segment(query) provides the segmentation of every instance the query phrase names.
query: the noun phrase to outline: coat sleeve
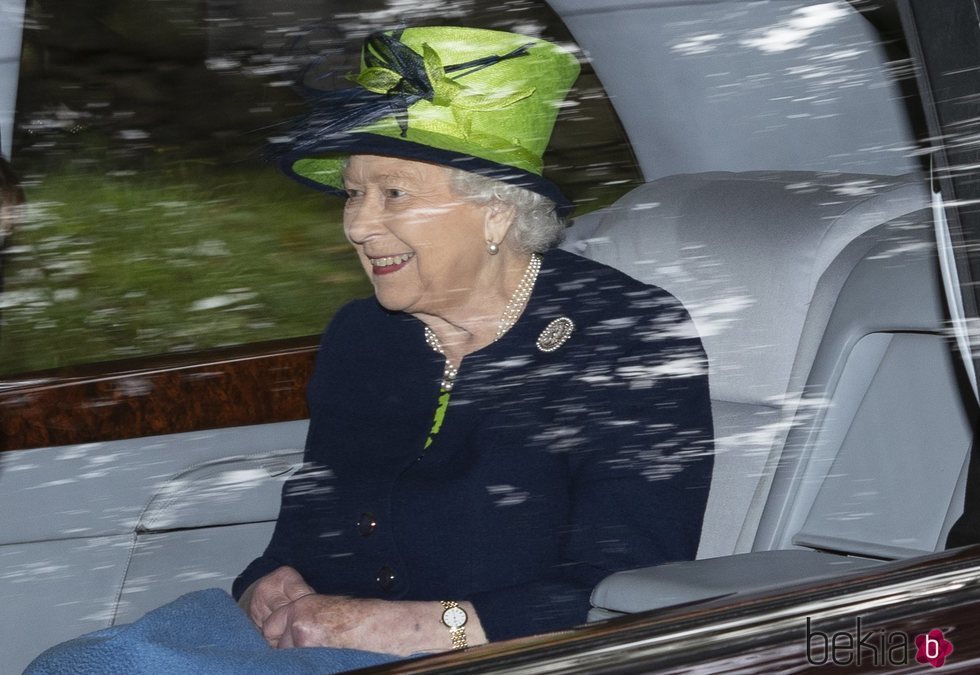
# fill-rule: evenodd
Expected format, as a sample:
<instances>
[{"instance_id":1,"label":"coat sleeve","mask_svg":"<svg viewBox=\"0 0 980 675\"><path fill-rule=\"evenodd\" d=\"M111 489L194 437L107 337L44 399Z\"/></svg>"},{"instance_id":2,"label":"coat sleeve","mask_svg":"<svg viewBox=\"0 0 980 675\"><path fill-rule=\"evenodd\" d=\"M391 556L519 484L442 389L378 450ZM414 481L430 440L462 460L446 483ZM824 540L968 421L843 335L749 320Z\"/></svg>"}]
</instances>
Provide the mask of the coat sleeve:
<instances>
[{"instance_id":1,"label":"coat sleeve","mask_svg":"<svg viewBox=\"0 0 980 675\"><path fill-rule=\"evenodd\" d=\"M309 442L317 416L311 415L311 427L308 435L303 467L289 480L284 483L280 511L272 538L263 554L251 562L235 580L232 587L232 595L236 602L252 583L282 566L290 564L295 557L293 551L294 547L303 545L303 532L296 532L295 519L283 517L283 511L292 508L301 508L310 500L306 499L291 499L291 490L295 492L294 486L310 480L316 481L317 465L311 460ZM332 359L337 358L338 344L338 336L352 313L352 304L347 304L337 312L324 332L317 355L315 370L319 371L330 366ZM301 502L298 506L293 502Z\"/></svg>"},{"instance_id":2,"label":"coat sleeve","mask_svg":"<svg viewBox=\"0 0 980 675\"><path fill-rule=\"evenodd\" d=\"M562 557L549 576L524 584L479 594L470 598L491 641L569 628L583 622L590 606L589 597L594 585L613 572L694 558L697 551L713 464L713 431L705 354L686 313L676 305L669 338L641 336L605 365L612 371L602 390L590 396L590 423L586 425L589 450L572 459L571 512L562 545ZM570 417L564 422L571 427L583 425Z\"/></svg>"}]
</instances>

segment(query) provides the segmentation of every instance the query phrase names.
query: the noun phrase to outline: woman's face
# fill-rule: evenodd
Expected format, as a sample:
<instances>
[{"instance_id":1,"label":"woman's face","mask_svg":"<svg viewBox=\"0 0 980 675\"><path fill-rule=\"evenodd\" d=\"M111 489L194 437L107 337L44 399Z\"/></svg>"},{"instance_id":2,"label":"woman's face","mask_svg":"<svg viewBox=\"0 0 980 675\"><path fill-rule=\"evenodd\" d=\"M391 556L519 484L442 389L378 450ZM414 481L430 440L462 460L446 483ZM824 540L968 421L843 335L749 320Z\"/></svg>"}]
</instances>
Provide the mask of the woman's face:
<instances>
[{"instance_id":1,"label":"woman's face","mask_svg":"<svg viewBox=\"0 0 980 675\"><path fill-rule=\"evenodd\" d=\"M427 163L373 155L352 155L344 174L344 185L349 195L344 210L345 234L354 247L382 305L389 310L444 316L446 312L473 301L473 292L485 284L490 255L486 251L488 218L492 217L490 208L460 199L452 191L449 169Z\"/></svg>"}]
</instances>

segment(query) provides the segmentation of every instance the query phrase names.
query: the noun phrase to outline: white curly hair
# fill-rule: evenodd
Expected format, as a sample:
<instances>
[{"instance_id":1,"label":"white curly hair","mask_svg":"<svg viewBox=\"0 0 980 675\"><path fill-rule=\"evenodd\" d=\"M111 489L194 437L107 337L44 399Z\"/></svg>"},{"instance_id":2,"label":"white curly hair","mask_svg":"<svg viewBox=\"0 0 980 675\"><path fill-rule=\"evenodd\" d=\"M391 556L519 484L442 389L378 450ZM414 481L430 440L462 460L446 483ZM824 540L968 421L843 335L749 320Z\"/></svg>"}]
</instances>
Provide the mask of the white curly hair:
<instances>
[{"instance_id":1,"label":"white curly hair","mask_svg":"<svg viewBox=\"0 0 980 675\"><path fill-rule=\"evenodd\" d=\"M468 171L447 167L450 177L450 184L455 194L465 200L484 205L497 201L513 208L515 212L514 222L509 235L518 249L527 253L541 253L560 244L565 234L565 222L557 213L554 202L548 198L524 188Z\"/></svg>"}]
</instances>

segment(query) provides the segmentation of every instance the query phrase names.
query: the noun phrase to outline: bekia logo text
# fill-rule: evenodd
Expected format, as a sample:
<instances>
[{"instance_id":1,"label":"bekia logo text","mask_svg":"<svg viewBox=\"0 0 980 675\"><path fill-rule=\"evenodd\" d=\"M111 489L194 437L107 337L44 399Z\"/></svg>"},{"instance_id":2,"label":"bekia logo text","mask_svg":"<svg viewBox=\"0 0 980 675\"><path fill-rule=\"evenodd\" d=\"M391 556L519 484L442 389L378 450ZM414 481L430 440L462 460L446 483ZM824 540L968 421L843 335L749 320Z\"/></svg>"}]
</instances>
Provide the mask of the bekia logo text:
<instances>
[{"instance_id":1,"label":"bekia logo text","mask_svg":"<svg viewBox=\"0 0 980 675\"><path fill-rule=\"evenodd\" d=\"M912 643L916 648L915 661L938 668L944 665L946 659L953 651L953 644L945 638L942 630L935 628L926 633L917 635L911 643L907 633L900 631L888 632L881 628L870 630L863 628L860 616L856 618L853 630L844 630L828 633L816 629L810 617L806 618L806 659L810 665L823 665L832 664L840 666L860 665L880 667L908 665Z\"/></svg>"}]
</instances>

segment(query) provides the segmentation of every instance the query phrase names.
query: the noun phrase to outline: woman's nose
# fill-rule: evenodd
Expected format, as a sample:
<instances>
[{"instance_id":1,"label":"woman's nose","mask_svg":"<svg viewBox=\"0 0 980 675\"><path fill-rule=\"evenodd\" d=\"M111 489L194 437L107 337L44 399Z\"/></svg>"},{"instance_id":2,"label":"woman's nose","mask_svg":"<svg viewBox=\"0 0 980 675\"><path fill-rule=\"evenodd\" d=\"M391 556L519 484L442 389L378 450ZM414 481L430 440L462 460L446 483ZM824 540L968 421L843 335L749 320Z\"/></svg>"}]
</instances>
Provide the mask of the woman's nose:
<instances>
[{"instance_id":1,"label":"woman's nose","mask_svg":"<svg viewBox=\"0 0 980 675\"><path fill-rule=\"evenodd\" d=\"M344 227L348 238L351 242L359 244L382 231L383 227L381 216L381 209L370 200L362 197L354 204L349 202L344 212Z\"/></svg>"}]
</instances>

